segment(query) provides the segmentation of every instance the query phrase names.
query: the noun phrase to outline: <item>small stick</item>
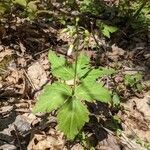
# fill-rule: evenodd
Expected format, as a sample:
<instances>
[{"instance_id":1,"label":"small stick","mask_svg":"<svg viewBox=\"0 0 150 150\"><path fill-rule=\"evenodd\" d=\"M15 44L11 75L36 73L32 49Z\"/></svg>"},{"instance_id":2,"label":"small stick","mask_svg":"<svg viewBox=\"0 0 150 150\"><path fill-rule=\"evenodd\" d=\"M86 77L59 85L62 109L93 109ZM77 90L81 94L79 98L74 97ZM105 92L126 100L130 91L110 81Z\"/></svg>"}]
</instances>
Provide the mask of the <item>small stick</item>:
<instances>
[{"instance_id":1,"label":"small stick","mask_svg":"<svg viewBox=\"0 0 150 150\"><path fill-rule=\"evenodd\" d=\"M16 125L14 125L15 134L17 139L17 141L19 145L19 149L22 150L22 148L21 143L19 139L19 135Z\"/></svg>"},{"instance_id":2,"label":"small stick","mask_svg":"<svg viewBox=\"0 0 150 150\"><path fill-rule=\"evenodd\" d=\"M36 90L37 90L35 86L32 81L24 69L23 71L26 77L30 83L33 89Z\"/></svg>"}]
</instances>

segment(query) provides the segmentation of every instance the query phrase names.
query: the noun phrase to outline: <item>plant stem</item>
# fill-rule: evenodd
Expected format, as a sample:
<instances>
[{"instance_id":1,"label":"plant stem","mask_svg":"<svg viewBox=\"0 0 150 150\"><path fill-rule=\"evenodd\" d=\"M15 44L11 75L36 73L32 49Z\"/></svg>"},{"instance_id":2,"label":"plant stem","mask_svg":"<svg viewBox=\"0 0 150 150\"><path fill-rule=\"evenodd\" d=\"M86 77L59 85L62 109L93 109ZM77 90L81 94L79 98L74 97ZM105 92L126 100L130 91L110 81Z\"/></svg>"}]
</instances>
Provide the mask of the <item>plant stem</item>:
<instances>
[{"instance_id":1,"label":"plant stem","mask_svg":"<svg viewBox=\"0 0 150 150\"><path fill-rule=\"evenodd\" d=\"M73 92L72 92L74 96L75 94L76 85L77 75L77 70L78 56L78 52L74 52L76 53L75 56L76 54L75 59L75 66L74 79Z\"/></svg>"},{"instance_id":2,"label":"plant stem","mask_svg":"<svg viewBox=\"0 0 150 150\"><path fill-rule=\"evenodd\" d=\"M78 60L78 56L79 42L79 35L78 37L79 33L78 28L78 22L76 17L76 32L77 36L75 42L75 65L74 78L74 83L72 93L73 97L75 94L76 85L77 75L77 70Z\"/></svg>"}]
</instances>

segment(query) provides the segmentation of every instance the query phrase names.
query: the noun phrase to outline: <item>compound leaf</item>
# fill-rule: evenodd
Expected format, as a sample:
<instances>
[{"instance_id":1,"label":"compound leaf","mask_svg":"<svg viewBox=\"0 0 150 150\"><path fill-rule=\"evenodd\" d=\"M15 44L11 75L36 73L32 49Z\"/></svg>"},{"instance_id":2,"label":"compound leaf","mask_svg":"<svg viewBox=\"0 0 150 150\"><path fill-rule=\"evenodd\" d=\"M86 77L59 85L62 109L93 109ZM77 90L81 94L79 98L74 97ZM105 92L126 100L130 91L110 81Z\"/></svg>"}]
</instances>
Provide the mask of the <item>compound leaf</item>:
<instances>
[{"instance_id":1,"label":"compound leaf","mask_svg":"<svg viewBox=\"0 0 150 150\"><path fill-rule=\"evenodd\" d=\"M34 108L33 107L33 111L34 113L39 112L50 112L55 109L56 109L62 105L65 101L66 100L71 96L71 93L72 91L70 87L64 84L60 83L53 83L55 84L45 86L43 93L40 95L38 100Z\"/></svg>"},{"instance_id":2,"label":"compound leaf","mask_svg":"<svg viewBox=\"0 0 150 150\"><path fill-rule=\"evenodd\" d=\"M64 80L68 80L73 79L74 75L74 71L73 68L72 68L68 66L66 66L66 59L62 56L58 57L55 53L56 52L50 51L48 57L49 60L51 64L51 69L52 73L55 77L60 78Z\"/></svg>"},{"instance_id":3,"label":"compound leaf","mask_svg":"<svg viewBox=\"0 0 150 150\"><path fill-rule=\"evenodd\" d=\"M84 125L85 123L89 121L89 112L88 110L80 100L76 99L70 99L62 106L58 112L58 116L57 114L58 120L58 126L61 131L66 135L68 139L73 140L75 137L79 132Z\"/></svg>"},{"instance_id":4,"label":"compound leaf","mask_svg":"<svg viewBox=\"0 0 150 150\"><path fill-rule=\"evenodd\" d=\"M97 83L89 82L90 83L84 82L82 82L76 89L76 94L77 98L84 100L90 101L90 102L94 100L95 100L107 103L108 102L111 100L111 95L109 91L104 87L101 84Z\"/></svg>"}]
</instances>

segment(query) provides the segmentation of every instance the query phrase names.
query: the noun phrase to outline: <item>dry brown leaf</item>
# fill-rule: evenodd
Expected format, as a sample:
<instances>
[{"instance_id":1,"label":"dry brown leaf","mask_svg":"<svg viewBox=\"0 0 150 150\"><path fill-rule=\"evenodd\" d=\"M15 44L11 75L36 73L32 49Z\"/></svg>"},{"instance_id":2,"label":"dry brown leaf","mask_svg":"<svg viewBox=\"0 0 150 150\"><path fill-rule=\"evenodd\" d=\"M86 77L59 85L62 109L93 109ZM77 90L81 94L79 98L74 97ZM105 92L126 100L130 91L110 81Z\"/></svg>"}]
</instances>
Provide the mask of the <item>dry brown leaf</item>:
<instances>
[{"instance_id":1,"label":"dry brown leaf","mask_svg":"<svg viewBox=\"0 0 150 150\"><path fill-rule=\"evenodd\" d=\"M150 103L150 91L144 94L144 98L141 99L137 98L133 98L129 100L125 103L121 104L126 108L124 109L129 111L126 111L126 114L121 115L122 121L125 125L125 133L129 136L133 138L136 138L138 136L141 140L145 141L150 142Z\"/></svg>"},{"instance_id":2,"label":"dry brown leaf","mask_svg":"<svg viewBox=\"0 0 150 150\"><path fill-rule=\"evenodd\" d=\"M110 134L108 134L108 137L102 141L100 141L96 147L97 149L102 150L120 150L120 147L119 142L118 142L116 137Z\"/></svg>"},{"instance_id":3,"label":"dry brown leaf","mask_svg":"<svg viewBox=\"0 0 150 150\"><path fill-rule=\"evenodd\" d=\"M125 51L124 50L120 48L115 45L112 45L112 52L108 52L108 56L111 60L116 61L118 61L120 59L120 55L121 57L125 56Z\"/></svg>"},{"instance_id":4,"label":"dry brown leaf","mask_svg":"<svg viewBox=\"0 0 150 150\"><path fill-rule=\"evenodd\" d=\"M47 75L44 69L40 64L41 63L36 62L34 63L28 68L27 72L28 76L30 79L32 83L36 89L37 90L41 88L47 81Z\"/></svg>"},{"instance_id":5,"label":"dry brown leaf","mask_svg":"<svg viewBox=\"0 0 150 150\"><path fill-rule=\"evenodd\" d=\"M44 150L48 149L55 150L62 150L64 146L64 142L65 144L63 137L63 135L55 132L57 131L53 129L50 129L50 133L48 135L42 134L34 134L34 136L30 142L27 148L27 150Z\"/></svg>"},{"instance_id":6,"label":"dry brown leaf","mask_svg":"<svg viewBox=\"0 0 150 150\"><path fill-rule=\"evenodd\" d=\"M5 56L11 56L13 53L14 52L10 49L6 49L1 52L0 53L0 63L2 61Z\"/></svg>"}]
</instances>

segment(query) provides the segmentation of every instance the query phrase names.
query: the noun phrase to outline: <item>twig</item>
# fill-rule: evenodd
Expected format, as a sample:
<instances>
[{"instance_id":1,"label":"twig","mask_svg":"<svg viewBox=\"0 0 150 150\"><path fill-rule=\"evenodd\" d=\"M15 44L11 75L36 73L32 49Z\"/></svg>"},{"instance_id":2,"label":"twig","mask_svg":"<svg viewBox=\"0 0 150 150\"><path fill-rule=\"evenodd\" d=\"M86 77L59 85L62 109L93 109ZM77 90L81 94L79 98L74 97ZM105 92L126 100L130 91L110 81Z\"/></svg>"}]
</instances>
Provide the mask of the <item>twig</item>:
<instances>
[{"instance_id":1,"label":"twig","mask_svg":"<svg viewBox=\"0 0 150 150\"><path fill-rule=\"evenodd\" d=\"M19 139L19 135L16 125L14 125L15 134L16 136L19 147L20 150L22 150L22 148L21 143Z\"/></svg>"},{"instance_id":2,"label":"twig","mask_svg":"<svg viewBox=\"0 0 150 150\"><path fill-rule=\"evenodd\" d=\"M95 36L93 28L93 24L91 23L90 22L91 28L91 32L94 39L97 45L101 50L102 47L105 52L106 52L106 50L104 46L99 44L99 43Z\"/></svg>"},{"instance_id":3,"label":"twig","mask_svg":"<svg viewBox=\"0 0 150 150\"><path fill-rule=\"evenodd\" d=\"M5 73L8 71L4 70L6 69L0 68L0 72L1 71Z\"/></svg>"},{"instance_id":4,"label":"twig","mask_svg":"<svg viewBox=\"0 0 150 150\"><path fill-rule=\"evenodd\" d=\"M34 55L34 57L43 53L48 51L49 49L49 48L42 51L38 52Z\"/></svg>"},{"instance_id":5,"label":"twig","mask_svg":"<svg viewBox=\"0 0 150 150\"><path fill-rule=\"evenodd\" d=\"M138 69L130 69L132 70L128 69L122 69L124 70L120 70L124 72L127 71L134 71L132 72L137 71L138 72L139 71L144 72L146 70Z\"/></svg>"},{"instance_id":6,"label":"twig","mask_svg":"<svg viewBox=\"0 0 150 150\"><path fill-rule=\"evenodd\" d=\"M140 30L130 35L129 34L129 38L131 38L138 34L143 32L146 31L147 31L147 29L143 29L141 30Z\"/></svg>"},{"instance_id":7,"label":"twig","mask_svg":"<svg viewBox=\"0 0 150 150\"><path fill-rule=\"evenodd\" d=\"M35 86L32 81L24 69L23 71L26 77L30 83L33 89L36 90L37 90Z\"/></svg>"},{"instance_id":8,"label":"twig","mask_svg":"<svg viewBox=\"0 0 150 150\"><path fill-rule=\"evenodd\" d=\"M123 132L121 132L121 137L119 137L117 136L119 139L122 140L123 143L126 144L128 148L132 150L132 149L135 149L137 146L138 145L138 148L141 148L141 150L145 150L145 149L143 149L143 147L141 147L139 144L137 144L129 139ZM114 133L110 130L108 128L102 126L102 127L105 131L114 136L116 136L115 133ZM139 150L140 150L140 149Z\"/></svg>"}]
</instances>

